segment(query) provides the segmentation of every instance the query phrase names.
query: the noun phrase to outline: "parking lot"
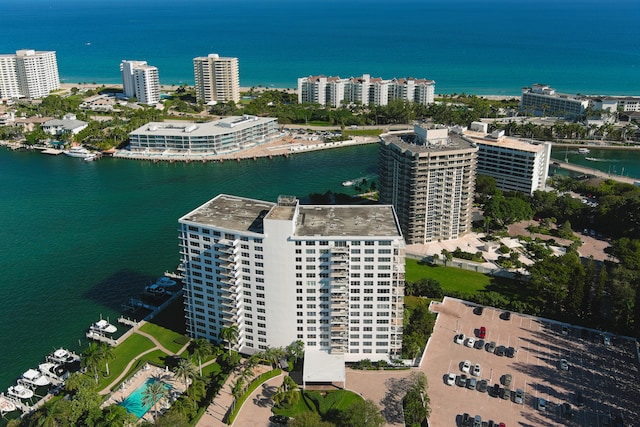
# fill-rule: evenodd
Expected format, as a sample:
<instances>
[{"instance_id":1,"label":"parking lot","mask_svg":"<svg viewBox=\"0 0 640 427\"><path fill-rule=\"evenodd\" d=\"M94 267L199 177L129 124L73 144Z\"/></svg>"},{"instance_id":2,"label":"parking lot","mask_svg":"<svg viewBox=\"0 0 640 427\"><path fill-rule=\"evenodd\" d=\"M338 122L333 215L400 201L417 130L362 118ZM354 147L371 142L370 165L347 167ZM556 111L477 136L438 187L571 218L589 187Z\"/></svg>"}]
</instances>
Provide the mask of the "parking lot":
<instances>
[{"instance_id":1,"label":"parking lot","mask_svg":"<svg viewBox=\"0 0 640 427\"><path fill-rule=\"evenodd\" d=\"M485 425L490 420L510 426L548 426L561 425L584 426L615 426L622 416L626 425L639 425L640 394L637 346L636 341L538 318L511 313L508 321L503 311L486 307L480 313L474 304L446 297L442 303L432 303L431 309L439 315L421 368L428 376L432 411L429 423L434 426L446 426L461 425L463 414L468 413L471 418L480 415ZM462 375L476 379L476 389L482 379L487 381L487 391L483 392L468 387L468 383L460 380ZM491 342L506 352L509 347L513 347L513 357L501 356L486 349ZM447 385L447 373L454 373L458 384ZM477 344L481 327L485 327L486 335L481 346ZM524 393L522 403L515 403L518 388ZM507 392L503 383L507 373L512 376ZM545 410L537 409L540 397L546 401ZM455 336L461 333L465 336L461 344L456 344ZM469 374L462 371L465 360L470 362ZM469 336L477 341L475 347L467 347ZM479 376L473 376L473 370L476 364L480 365Z\"/></svg>"}]
</instances>

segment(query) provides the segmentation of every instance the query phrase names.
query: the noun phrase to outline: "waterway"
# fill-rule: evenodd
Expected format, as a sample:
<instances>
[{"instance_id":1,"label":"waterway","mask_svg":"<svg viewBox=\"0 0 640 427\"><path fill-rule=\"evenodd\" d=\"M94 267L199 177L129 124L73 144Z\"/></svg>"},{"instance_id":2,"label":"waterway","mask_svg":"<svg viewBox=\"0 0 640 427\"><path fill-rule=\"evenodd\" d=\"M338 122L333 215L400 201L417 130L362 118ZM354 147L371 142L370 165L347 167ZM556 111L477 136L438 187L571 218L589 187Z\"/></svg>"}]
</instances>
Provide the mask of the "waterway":
<instances>
[{"instance_id":1,"label":"waterway","mask_svg":"<svg viewBox=\"0 0 640 427\"><path fill-rule=\"evenodd\" d=\"M81 352L87 344L79 341L88 326L101 315L114 321L121 311L120 304L138 293L166 270L174 270L179 260L177 232L178 218L219 194L224 193L272 201L280 194L297 195L304 202L308 194L327 190L352 192L356 189L342 187L341 182L366 176L375 178L377 171L377 144L308 153L293 156L220 163L155 163L106 158L94 163L63 156L49 156L33 152L12 152L0 147L0 211L3 223L0 229L0 301L4 302L0 315L0 333L4 349L0 354L0 391L5 390L23 372L37 365L45 354L60 346Z\"/></svg>"},{"instance_id":2,"label":"waterway","mask_svg":"<svg viewBox=\"0 0 640 427\"><path fill-rule=\"evenodd\" d=\"M590 152L586 154L579 153L577 148L554 147L552 150L552 158L560 160L566 159L570 163L595 169L614 175L621 175L632 178L640 179L640 150L622 150L589 148Z\"/></svg>"}]
</instances>

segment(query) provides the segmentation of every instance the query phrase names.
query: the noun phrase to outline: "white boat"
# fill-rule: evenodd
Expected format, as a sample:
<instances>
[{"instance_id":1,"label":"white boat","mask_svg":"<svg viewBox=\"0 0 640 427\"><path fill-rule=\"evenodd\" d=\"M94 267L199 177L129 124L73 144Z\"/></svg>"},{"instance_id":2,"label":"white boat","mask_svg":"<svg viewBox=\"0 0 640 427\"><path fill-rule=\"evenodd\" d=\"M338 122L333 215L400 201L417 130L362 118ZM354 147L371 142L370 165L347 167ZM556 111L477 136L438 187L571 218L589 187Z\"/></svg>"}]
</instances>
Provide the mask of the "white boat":
<instances>
[{"instance_id":1,"label":"white boat","mask_svg":"<svg viewBox=\"0 0 640 427\"><path fill-rule=\"evenodd\" d=\"M345 186L346 187L354 185L354 182L349 180L342 182L342 186Z\"/></svg>"},{"instance_id":2,"label":"white boat","mask_svg":"<svg viewBox=\"0 0 640 427\"><path fill-rule=\"evenodd\" d=\"M581 154L586 154L590 153L590 150L587 148L578 148L578 152Z\"/></svg>"},{"instance_id":3,"label":"white boat","mask_svg":"<svg viewBox=\"0 0 640 427\"><path fill-rule=\"evenodd\" d=\"M63 348L59 348L52 353L46 357L46 360L52 363L57 364L63 364L72 363L80 361L81 357L74 353Z\"/></svg>"},{"instance_id":4,"label":"white boat","mask_svg":"<svg viewBox=\"0 0 640 427\"><path fill-rule=\"evenodd\" d=\"M63 381L69 376L69 372L64 367L54 363L50 362L46 362L39 365L38 369L42 374L48 378L54 383L58 382Z\"/></svg>"},{"instance_id":5,"label":"white boat","mask_svg":"<svg viewBox=\"0 0 640 427\"><path fill-rule=\"evenodd\" d=\"M160 286L156 283L157 284L150 285L145 287L145 293L155 297L159 297L164 296L167 292L164 288Z\"/></svg>"},{"instance_id":6,"label":"white boat","mask_svg":"<svg viewBox=\"0 0 640 427\"><path fill-rule=\"evenodd\" d=\"M10 396L15 397L21 399L28 399L32 397L33 397L34 393L32 390L22 385L16 385L8 388L7 393Z\"/></svg>"},{"instance_id":7,"label":"white boat","mask_svg":"<svg viewBox=\"0 0 640 427\"><path fill-rule=\"evenodd\" d=\"M94 161L98 159L98 155L96 154L91 154L83 158L84 161Z\"/></svg>"},{"instance_id":8,"label":"white boat","mask_svg":"<svg viewBox=\"0 0 640 427\"><path fill-rule=\"evenodd\" d=\"M17 409L15 404L10 400L3 395L5 394L0 394L0 414L3 414L15 411Z\"/></svg>"},{"instance_id":9,"label":"white boat","mask_svg":"<svg viewBox=\"0 0 640 427\"><path fill-rule=\"evenodd\" d=\"M116 332L117 330L116 326L112 325L105 320L102 319L97 322L95 322L92 326L91 324L90 330L97 332L112 334Z\"/></svg>"},{"instance_id":10,"label":"white boat","mask_svg":"<svg viewBox=\"0 0 640 427\"><path fill-rule=\"evenodd\" d=\"M72 147L68 150L63 151L64 154L71 157L84 158L91 156L92 154L90 151L85 148L81 146L76 146Z\"/></svg>"},{"instance_id":11,"label":"white boat","mask_svg":"<svg viewBox=\"0 0 640 427\"><path fill-rule=\"evenodd\" d=\"M23 373L22 377L19 381L36 387L49 385L50 383L49 379L44 376L38 370L30 369Z\"/></svg>"}]
</instances>

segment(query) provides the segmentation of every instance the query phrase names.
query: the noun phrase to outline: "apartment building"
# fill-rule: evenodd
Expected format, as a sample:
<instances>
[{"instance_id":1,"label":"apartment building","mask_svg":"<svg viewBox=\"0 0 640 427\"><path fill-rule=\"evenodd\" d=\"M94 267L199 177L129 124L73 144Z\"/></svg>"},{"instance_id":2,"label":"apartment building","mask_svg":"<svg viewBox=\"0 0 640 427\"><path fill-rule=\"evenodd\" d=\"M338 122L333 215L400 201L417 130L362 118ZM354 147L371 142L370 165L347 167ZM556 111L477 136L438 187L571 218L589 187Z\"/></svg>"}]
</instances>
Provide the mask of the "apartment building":
<instances>
[{"instance_id":1,"label":"apartment building","mask_svg":"<svg viewBox=\"0 0 640 427\"><path fill-rule=\"evenodd\" d=\"M413 132L388 133L380 136L379 165L379 184L380 202L393 205L396 211L405 240L409 244L422 244L434 241L456 239L471 231L471 210L474 196L476 165L478 148L462 137L448 132L446 127L430 127L415 125Z\"/></svg>"},{"instance_id":2,"label":"apartment building","mask_svg":"<svg viewBox=\"0 0 640 427\"><path fill-rule=\"evenodd\" d=\"M285 346L302 339L306 349L344 357L344 361L370 360L387 360L401 356L405 256L403 239L393 207L388 205L353 206L303 205L293 196L280 196L275 203L221 194L179 219L180 228L181 268L184 275L186 324L189 335L217 341L221 328L236 326L240 335L235 349L248 354L271 347Z\"/></svg>"},{"instance_id":3,"label":"apartment building","mask_svg":"<svg viewBox=\"0 0 640 427\"><path fill-rule=\"evenodd\" d=\"M354 104L383 106L394 100L401 99L426 105L433 104L435 97L435 84L433 80L407 78L386 80L381 78L373 78L368 74L364 74L360 77L353 77L346 79L338 77L311 76L298 79L298 103L317 103L325 106L338 107L343 104Z\"/></svg>"},{"instance_id":4,"label":"apartment building","mask_svg":"<svg viewBox=\"0 0 640 427\"><path fill-rule=\"evenodd\" d=\"M160 89L159 77L157 67L148 65L146 61L135 61L123 60L120 65L120 69L122 75L124 95L129 98L135 97L140 104L153 105L159 101Z\"/></svg>"},{"instance_id":5,"label":"apartment building","mask_svg":"<svg viewBox=\"0 0 640 427\"><path fill-rule=\"evenodd\" d=\"M192 155L205 154L217 155L240 151L269 141L278 135L277 118L261 117L245 115L228 117L218 120L205 123L181 122L150 122L133 131L129 135L131 152L188 154Z\"/></svg>"},{"instance_id":6,"label":"apartment building","mask_svg":"<svg viewBox=\"0 0 640 427\"><path fill-rule=\"evenodd\" d=\"M477 146L478 150L476 172L485 175L495 178L497 188L503 191L517 191L530 194L537 190L544 191L547 178L551 153L551 143L532 143L528 141L503 136L503 131L490 134L483 132L466 131L463 136Z\"/></svg>"},{"instance_id":7,"label":"apartment building","mask_svg":"<svg viewBox=\"0 0 640 427\"><path fill-rule=\"evenodd\" d=\"M219 102L240 101L240 90L238 58L230 57L221 57L217 54L210 54L205 57L198 57L194 58L194 70L196 97L198 101L207 104L213 104Z\"/></svg>"},{"instance_id":8,"label":"apartment building","mask_svg":"<svg viewBox=\"0 0 640 427\"><path fill-rule=\"evenodd\" d=\"M29 49L19 50L14 54L0 55L0 99L23 98L36 99L48 96L51 91L59 89L60 84L55 51L37 51Z\"/></svg>"},{"instance_id":9,"label":"apartment building","mask_svg":"<svg viewBox=\"0 0 640 427\"><path fill-rule=\"evenodd\" d=\"M576 96L566 94L558 93L552 88L547 85L535 84L530 87L523 88L521 97L520 110L532 113L536 115L553 116L559 116L572 118L581 117L589 106L589 101L586 97Z\"/></svg>"}]
</instances>

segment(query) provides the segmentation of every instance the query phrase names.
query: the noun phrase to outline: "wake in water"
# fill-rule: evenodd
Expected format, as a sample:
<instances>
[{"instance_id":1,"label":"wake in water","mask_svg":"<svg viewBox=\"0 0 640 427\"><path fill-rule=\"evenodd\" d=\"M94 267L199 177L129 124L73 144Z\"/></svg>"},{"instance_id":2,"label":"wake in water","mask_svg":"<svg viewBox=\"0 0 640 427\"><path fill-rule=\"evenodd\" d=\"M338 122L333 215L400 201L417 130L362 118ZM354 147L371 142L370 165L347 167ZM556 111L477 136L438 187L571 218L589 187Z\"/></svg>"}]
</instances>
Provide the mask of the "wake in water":
<instances>
[{"instance_id":1,"label":"wake in water","mask_svg":"<svg viewBox=\"0 0 640 427\"><path fill-rule=\"evenodd\" d=\"M585 157L585 160L596 162L620 162L620 160L612 159L604 159L589 157Z\"/></svg>"}]
</instances>

